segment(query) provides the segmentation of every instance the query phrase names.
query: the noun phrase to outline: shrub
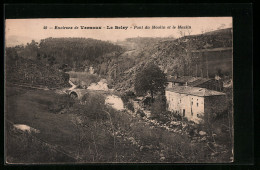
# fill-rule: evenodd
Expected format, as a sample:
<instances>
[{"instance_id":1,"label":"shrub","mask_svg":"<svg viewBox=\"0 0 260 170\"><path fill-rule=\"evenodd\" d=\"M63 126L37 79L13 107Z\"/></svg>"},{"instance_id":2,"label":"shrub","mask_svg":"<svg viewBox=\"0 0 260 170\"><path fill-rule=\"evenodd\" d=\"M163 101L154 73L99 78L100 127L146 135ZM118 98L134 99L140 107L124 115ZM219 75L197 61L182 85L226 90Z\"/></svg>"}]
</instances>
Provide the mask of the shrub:
<instances>
[{"instance_id":1,"label":"shrub","mask_svg":"<svg viewBox=\"0 0 260 170\"><path fill-rule=\"evenodd\" d=\"M177 119L173 113L174 112L168 111L166 111L162 113L168 120L177 120Z\"/></svg>"},{"instance_id":2,"label":"shrub","mask_svg":"<svg viewBox=\"0 0 260 170\"><path fill-rule=\"evenodd\" d=\"M133 91L128 91L126 92L126 96L128 96L130 98L134 98L135 96L135 95Z\"/></svg>"},{"instance_id":3,"label":"shrub","mask_svg":"<svg viewBox=\"0 0 260 170\"><path fill-rule=\"evenodd\" d=\"M145 115L145 113L141 110L139 108L136 114L141 116L142 117L146 116Z\"/></svg>"},{"instance_id":4,"label":"shrub","mask_svg":"<svg viewBox=\"0 0 260 170\"><path fill-rule=\"evenodd\" d=\"M75 101L76 100L74 100L70 97L67 95L63 95L59 97L58 97L56 101L51 103L48 107L49 111L54 112L52 113L57 113L63 110L64 109L68 109L72 107L74 105Z\"/></svg>"},{"instance_id":5,"label":"shrub","mask_svg":"<svg viewBox=\"0 0 260 170\"><path fill-rule=\"evenodd\" d=\"M144 106L151 106L151 105L154 101L155 100L150 97L146 97L142 102Z\"/></svg>"},{"instance_id":6,"label":"shrub","mask_svg":"<svg viewBox=\"0 0 260 170\"><path fill-rule=\"evenodd\" d=\"M14 130L11 124L8 123L6 126L6 131L5 135L6 143L5 148L6 146L6 161L9 163L49 163L54 162L52 163L62 162L66 163L67 162L76 162L76 160L75 159L55 150L51 147L47 145L40 140L36 137L27 133L23 133L19 131Z\"/></svg>"},{"instance_id":7,"label":"shrub","mask_svg":"<svg viewBox=\"0 0 260 170\"><path fill-rule=\"evenodd\" d=\"M156 119L162 122L163 123L165 123L169 121L169 119L162 114L159 115L155 118L158 118Z\"/></svg>"},{"instance_id":8,"label":"shrub","mask_svg":"<svg viewBox=\"0 0 260 170\"><path fill-rule=\"evenodd\" d=\"M47 86L48 88L52 88L69 87L69 77L66 73L62 72L59 72L57 68L54 66L47 66L42 63L39 61L35 61L27 59L19 58L17 61L17 65L13 65L7 66L7 68L6 72L7 76L6 77L8 82L23 83L29 84L32 85L36 85Z\"/></svg>"},{"instance_id":9,"label":"shrub","mask_svg":"<svg viewBox=\"0 0 260 170\"><path fill-rule=\"evenodd\" d=\"M188 119L185 117L183 117L182 120L186 122L188 122Z\"/></svg>"},{"instance_id":10,"label":"shrub","mask_svg":"<svg viewBox=\"0 0 260 170\"><path fill-rule=\"evenodd\" d=\"M91 119L107 119L107 113L104 112L105 108L106 110L105 101L105 97L103 94L95 93L86 93L82 98L82 103L85 103L82 105L78 104L75 108L75 109L79 108L78 112L83 115Z\"/></svg>"},{"instance_id":11,"label":"shrub","mask_svg":"<svg viewBox=\"0 0 260 170\"><path fill-rule=\"evenodd\" d=\"M121 98L125 104L128 103L129 99L133 99L135 96L134 92L130 91L125 92L122 96L121 94Z\"/></svg>"},{"instance_id":12,"label":"shrub","mask_svg":"<svg viewBox=\"0 0 260 170\"><path fill-rule=\"evenodd\" d=\"M177 119L179 121L183 120L182 119L182 116L181 116L178 114L173 114L173 117Z\"/></svg>"},{"instance_id":13,"label":"shrub","mask_svg":"<svg viewBox=\"0 0 260 170\"><path fill-rule=\"evenodd\" d=\"M166 110L166 103L165 96L159 95L155 100L154 104L153 102L151 108L151 113L153 117L160 117Z\"/></svg>"},{"instance_id":14,"label":"shrub","mask_svg":"<svg viewBox=\"0 0 260 170\"><path fill-rule=\"evenodd\" d=\"M126 108L133 112L135 111L133 104L130 102L128 102L126 107L128 107Z\"/></svg>"},{"instance_id":15,"label":"shrub","mask_svg":"<svg viewBox=\"0 0 260 170\"><path fill-rule=\"evenodd\" d=\"M90 74L85 72L76 72L73 71L69 72L70 77L78 80L79 85L81 83L79 82L84 82L85 85L88 86L92 83L96 83L100 81L100 77L98 77L98 76L94 74Z\"/></svg>"}]
</instances>

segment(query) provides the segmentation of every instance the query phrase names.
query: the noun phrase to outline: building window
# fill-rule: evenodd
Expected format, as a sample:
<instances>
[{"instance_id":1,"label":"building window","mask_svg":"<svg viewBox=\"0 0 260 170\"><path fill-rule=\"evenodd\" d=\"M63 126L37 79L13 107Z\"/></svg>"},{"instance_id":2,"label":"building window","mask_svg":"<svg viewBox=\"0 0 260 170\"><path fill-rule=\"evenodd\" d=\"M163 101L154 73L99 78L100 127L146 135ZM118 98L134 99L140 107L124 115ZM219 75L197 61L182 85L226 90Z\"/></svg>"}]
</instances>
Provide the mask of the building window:
<instances>
[{"instance_id":1,"label":"building window","mask_svg":"<svg viewBox=\"0 0 260 170\"><path fill-rule=\"evenodd\" d=\"M199 118L199 114L197 114L198 119Z\"/></svg>"},{"instance_id":2,"label":"building window","mask_svg":"<svg viewBox=\"0 0 260 170\"><path fill-rule=\"evenodd\" d=\"M198 104L197 102L197 106L198 108Z\"/></svg>"},{"instance_id":3,"label":"building window","mask_svg":"<svg viewBox=\"0 0 260 170\"><path fill-rule=\"evenodd\" d=\"M192 100L191 105L193 105L193 101Z\"/></svg>"}]
</instances>

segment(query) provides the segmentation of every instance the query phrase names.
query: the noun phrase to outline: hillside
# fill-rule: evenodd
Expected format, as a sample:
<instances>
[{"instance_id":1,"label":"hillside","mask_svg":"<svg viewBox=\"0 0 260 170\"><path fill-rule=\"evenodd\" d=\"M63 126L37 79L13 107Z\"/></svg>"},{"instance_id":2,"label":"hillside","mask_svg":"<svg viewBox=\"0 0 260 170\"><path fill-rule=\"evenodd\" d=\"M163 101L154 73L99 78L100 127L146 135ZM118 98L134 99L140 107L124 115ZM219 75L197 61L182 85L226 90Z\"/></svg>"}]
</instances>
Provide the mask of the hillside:
<instances>
[{"instance_id":1,"label":"hillside","mask_svg":"<svg viewBox=\"0 0 260 170\"><path fill-rule=\"evenodd\" d=\"M41 54L42 57L50 56L55 58L58 63L64 63L69 65L72 67L77 68L81 67L85 65L89 65L93 64L94 65L99 64L107 60L116 56L121 53L122 49L121 47L108 42L87 38L89 39L83 38L48 38L41 41L39 45L39 50Z\"/></svg>"},{"instance_id":2,"label":"hillside","mask_svg":"<svg viewBox=\"0 0 260 170\"><path fill-rule=\"evenodd\" d=\"M79 38L49 38L43 39L39 43L33 40L33 41L25 46L19 45L21 46L9 47L6 48L6 61L7 77L7 81L14 82L27 83L37 85L44 85L52 87L61 86L67 86L68 82L63 82L69 79L63 77L62 72L58 71L62 69L65 70L72 69L78 71L82 71L91 66L94 67L97 73L101 73L98 69L102 63L107 63L114 58L116 58L124 51L121 47L108 42L93 39Z\"/></svg>"},{"instance_id":3,"label":"hillside","mask_svg":"<svg viewBox=\"0 0 260 170\"><path fill-rule=\"evenodd\" d=\"M112 58L117 56L121 54L123 50L120 46L104 41L88 38L48 38L40 40L40 43L33 41L25 46L20 46L10 47L6 49L10 51L16 51L11 54L17 54L17 58L21 58L35 60L43 62L49 65L57 64L59 65L66 64L71 67L77 69L81 69L87 65L91 65L95 66L103 62L106 62ZM16 56L9 56L10 58L14 58Z\"/></svg>"},{"instance_id":4,"label":"hillside","mask_svg":"<svg viewBox=\"0 0 260 170\"><path fill-rule=\"evenodd\" d=\"M113 44L109 42L99 40L82 38L49 38L41 40L40 43L33 41L25 46L21 46L11 47L6 49L6 55L11 65L21 58L39 63L46 67L51 66L58 68L65 66L76 71L82 71L91 66L94 68L96 74L107 79L110 86L120 91L124 91L128 89L133 89L133 85L135 73L141 70L144 65L149 62L154 62L160 66L165 72L181 76L185 75L192 76L196 73L197 76L213 76L221 71L229 75L232 70L232 50L225 52L219 56L218 52L206 53L200 51L212 49L232 49L232 29L230 28L205 33L198 35L185 36L177 39L171 37L165 38L153 38L145 37L129 38L124 41ZM205 64L209 64L210 69L206 70ZM224 67L224 71L219 69ZM207 56L213 56L208 59Z\"/></svg>"},{"instance_id":5,"label":"hillside","mask_svg":"<svg viewBox=\"0 0 260 170\"><path fill-rule=\"evenodd\" d=\"M130 51L144 48L148 46L150 46L160 41L170 40L174 40L174 37L154 37L136 37L132 38L128 38L122 41L119 41L115 43L115 44L120 46L124 48L128 51Z\"/></svg>"},{"instance_id":6,"label":"hillside","mask_svg":"<svg viewBox=\"0 0 260 170\"><path fill-rule=\"evenodd\" d=\"M196 56L192 54L194 50L203 50L219 48L232 48L232 32L231 28L227 29L219 30L198 35L187 36L179 38L180 39L159 41L152 45L146 46L143 48L131 51L124 54L119 57L123 59L115 64L120 65L120 63L128 62L130 59L134 61L131 68L122 70L118 69L118 67L112 67L108 72L110 73L116 70L118 75L114 83L116 89L122 91L128 90L132 90L134 81L135 73L141 70L144 65L149 62L154 62L160 66L165 72L172 72L180 76L187 75L194 75L194 64L196 63L201 65L201 67L205 67L205 63L201 60L197 61L195 60ZM227 70L231 70L232 64L229 63L233 57L228 54ZM219 70L216 69L211 71L210 75L212 76L216 74ZM223 60L217 56L213 59L218 61ZM216 61L210 63L213 65L217 62ZM127 55L129 52L131 55Z\"/></svg>"},{"instance_id":7,"label":"hillside","mask_svg":"<svg viewBox=\"0 0 260 170\"><path fill-rule=\"evenodd\" d=\"M36 86L41 86L51 88L53 88L70 87L69 82L69 75L63 72L59 72L58 68L54 66L47 66L42 63L38 61L34 61L29 59L20 58L18 59L17 59L15 63L9 63L6 67L6 79L7 83L22 84L26 84Z\"/></svg>"}]
</instances>

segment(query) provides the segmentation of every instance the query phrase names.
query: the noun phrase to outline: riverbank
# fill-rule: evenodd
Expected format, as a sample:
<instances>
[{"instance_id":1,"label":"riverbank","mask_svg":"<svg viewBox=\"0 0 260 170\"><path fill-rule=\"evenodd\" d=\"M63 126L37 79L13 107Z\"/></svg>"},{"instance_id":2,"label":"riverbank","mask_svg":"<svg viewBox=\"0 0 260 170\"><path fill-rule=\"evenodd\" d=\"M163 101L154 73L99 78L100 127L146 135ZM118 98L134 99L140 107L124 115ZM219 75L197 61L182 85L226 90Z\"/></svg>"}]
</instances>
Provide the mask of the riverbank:
<instances>
[{"instance_id":1,"label":"riverbank","mask_svg":"<svg viewBox=\"0 0 260 170\"><path fill-rule=\"evenodd\" d=\"M212 151L208 147L206 143L200 142L192 142L187 135L174 133L160 127L152 126L138 117L134 117L126 111L118 111L105 104L105 96L101 93L93 93L86 98L86 103L83 105L72 100L66 95L55 93L50 90L31 90L12 87L7 94L7 108L5 118L16 124L20 124L27 125L35 129L39 130L40 133L31 133L34 137L56 147L72 157L77 163L110 162L130 162L134 163L147 162L153 163L158 162L192 162L197 163L206 161L209 162L222 162L226 160L226 155L218 155L212 156ZM46 156L42 150L42 145L34 141L32 147L27 141L31 139L24 135L20 137L26 144L15 142L16 145L11 144L15 136L8 136L10 146L7 151L9 153L10 163L15 160L20 160L17 157L16 151L21 155L33 155L37 152L38 156L32 162L29 156L26 162L30 163L37 162L47 163L50 161L42 158ZM60 160L60 158L54 154L52 162Z\"/></svg>"}]
</instances>

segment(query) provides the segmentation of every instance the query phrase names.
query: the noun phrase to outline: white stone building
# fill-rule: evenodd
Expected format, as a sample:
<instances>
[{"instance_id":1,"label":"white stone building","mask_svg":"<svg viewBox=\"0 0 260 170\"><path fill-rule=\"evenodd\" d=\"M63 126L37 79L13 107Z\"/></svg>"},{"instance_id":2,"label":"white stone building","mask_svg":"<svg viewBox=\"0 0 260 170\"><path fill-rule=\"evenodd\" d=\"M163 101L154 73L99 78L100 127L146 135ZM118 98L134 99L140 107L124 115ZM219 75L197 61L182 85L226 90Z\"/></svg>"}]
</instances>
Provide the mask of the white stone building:
<instances>
[{"instance_id":1,"label":"white stone building","mask_svg":"<svg viewBox=\"0 0 260 170\"><path fill-rule=\"evenodd\" d=\"M168 111L171 111L173 115L174 114L179 115L186 118L191 121L198 123L203 120L202 119L205 113L212 114L218 113L226 109L226 105L225 98L226 100L225 93L224 93L203 88L184 86L174 86L170 88L166 88L165 97L166 95Z\"/></svg>"}]
</instances>

